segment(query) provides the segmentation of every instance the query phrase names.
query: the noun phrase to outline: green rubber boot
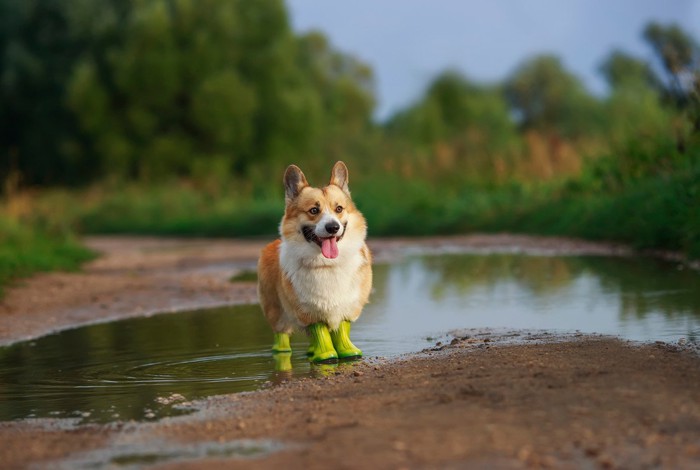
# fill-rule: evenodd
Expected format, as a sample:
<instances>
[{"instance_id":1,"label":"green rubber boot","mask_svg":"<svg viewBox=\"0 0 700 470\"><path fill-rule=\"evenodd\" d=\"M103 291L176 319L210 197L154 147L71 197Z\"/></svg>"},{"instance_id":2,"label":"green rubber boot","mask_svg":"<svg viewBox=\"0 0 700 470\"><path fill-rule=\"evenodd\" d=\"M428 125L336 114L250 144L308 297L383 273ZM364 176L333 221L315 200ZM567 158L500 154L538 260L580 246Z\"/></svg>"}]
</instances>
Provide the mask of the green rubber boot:
<instances>
[{"instance_id":1,"label":"green rubber boot","mask_svg":"<svg viewBox=\"0 0 700 470\"><path fill-rule=\"evenodd\" d=\"M308 330L310 338L310 348L313 352L310 356L310 361L316 363L328 363L337 362L338 356L335 350L326 324L319 322L308 326Z\"/></svg>"},{"instance_id":2,"label":"green rubber boot","mask_svg":"<svg viewBox=\"0 0 700 470\"><path fill-rule=\"evenodd\" d=\"M277 353L282 352L291 352L292 350L290 344L290 339L288 334L284 333L275 333L273 342L272 351Z\"/></svg>"},{"instance_id":3,"label":"green rubber boot","mask_svg":"<svg viewBox=\"0 0 700 470\"><path fill-rule=\"evenodd\" d=\"M349 336L351 327L351 321L342 321L338 329L335 331L330 332L331 340L339 358L343 359L356 358L362 357L362 351L352 343Z\"/></svg>"}]
</instances>

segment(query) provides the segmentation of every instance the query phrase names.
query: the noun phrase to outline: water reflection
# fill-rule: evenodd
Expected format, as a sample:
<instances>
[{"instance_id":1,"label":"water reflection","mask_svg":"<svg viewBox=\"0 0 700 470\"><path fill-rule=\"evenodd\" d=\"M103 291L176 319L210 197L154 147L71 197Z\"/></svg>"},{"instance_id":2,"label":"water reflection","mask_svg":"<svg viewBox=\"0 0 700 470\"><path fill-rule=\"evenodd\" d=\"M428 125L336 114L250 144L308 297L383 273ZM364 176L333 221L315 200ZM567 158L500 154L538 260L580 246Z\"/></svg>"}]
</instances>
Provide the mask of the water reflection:
<instances>
[{"instance_id":1,"label":"water reflection","mask_svg":"<svg viewBox=\"0 0 700 470\"><path fill-rule=\"evenodd\" d=\"M697 342L700 335L700 273L676 268L674 264L643 258L550 257L509 255L451 255L408 258L393 264L377 266L371 303L353 329L353 341L369 356L388 356L419 350L431 344L426 338L439 336L452 329L467 328L539 329L606 333L639 340L675 340L684 337ZM270 349L272 335L257 305L153 316L82 327L0 349L0 420L30 417L75 417L82 421L145 420L186 412L181 403L195 398L254 389L311 374L330 375L353 364L310 366L306 357L307 340L302 333L292 337L292 354L272 355Z\"/></svg>"},{"instance_id":2,"label":"water reflection","mask_svg":"<svg viewBox=\"0 0 700 470\"><path fill-rule=\"evenodd\" d=\"M0 420L32 416L76 417L84 421L104 421L118 419L146 419L185 412L174 408L182 401L199 397L254 389L269 381L274 383L289 379L288 373L275 371L273 356L269 354L270 330L262 318L258 305L132 319L78 328L0 349ZM298 376L312 373L305 355L306 344L301 337L292 344L296 351L289 359ZM179 394L183 399L172 399Z\"/></svg>"},{"instance_id":3,"label":"water reflection","mask_svg":"<svg viewBox=\"0 0 700 470\"><path fill-rule=\"evenodd\" d=\"M382 354L411 350L411 345L422 336L439 334L452 328L487 327L572 330L610 334L636 340L676 340L684 336L697 342L700 324L700 272L680 268L675 264L648 258L560 257L493 254L489 255L454 255L409 258L397 264L377 267L375 273L377 291L355 331L359 338L372 338L374 349Z\"/></svg>"}]
</instances>

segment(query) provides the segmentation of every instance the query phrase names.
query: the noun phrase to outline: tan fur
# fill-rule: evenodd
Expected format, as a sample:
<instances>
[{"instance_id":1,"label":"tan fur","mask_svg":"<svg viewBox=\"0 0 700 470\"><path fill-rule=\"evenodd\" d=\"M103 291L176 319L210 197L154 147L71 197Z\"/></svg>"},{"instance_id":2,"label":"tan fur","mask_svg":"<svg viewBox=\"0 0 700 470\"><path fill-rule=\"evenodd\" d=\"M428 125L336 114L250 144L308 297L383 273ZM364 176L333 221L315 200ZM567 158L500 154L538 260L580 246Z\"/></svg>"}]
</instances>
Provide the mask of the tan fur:
<instances>
[{"instance_id":1,"label":"tan fur","mask_svg":"<svg viewBox=\"0 0 700 470\"><path fill-rule=\"evenodd\" d=\"M352 201L347 184L347 168L339 161L334 167L329 185L322 188L310 187L298 167L290 166L285 176L287 194L285 212L280 225L281 238L269 244L262 250L258 265L258 291L262 308L268 322L275 332L290 333L295 329L302 328L319 321L327 323L334 330L342 320L356 321L369 297L372 282L371 253L365 243L366 231L366 221ZM324 217L334 216L342 225L347 224L341 239L337 243L339 255L336 259L328 259L322 256L319 246L306 240L301 230L304 225L317 224ZM309 212L312 207L319 207L319 214ZM342 207L342 213L335 212L338 206Z\"/></svg>"}]
</instances>

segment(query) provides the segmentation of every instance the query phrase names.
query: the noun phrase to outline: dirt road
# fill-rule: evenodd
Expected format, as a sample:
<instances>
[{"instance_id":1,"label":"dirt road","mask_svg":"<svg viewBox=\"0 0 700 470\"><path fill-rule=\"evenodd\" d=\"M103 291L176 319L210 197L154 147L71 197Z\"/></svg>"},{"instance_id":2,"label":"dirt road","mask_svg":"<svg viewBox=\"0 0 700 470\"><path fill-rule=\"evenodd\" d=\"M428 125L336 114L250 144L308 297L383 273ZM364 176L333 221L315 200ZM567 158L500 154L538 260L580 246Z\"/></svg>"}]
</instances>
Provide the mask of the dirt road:
<instances>
[{"instance_id":1,"label":"dirt road","mask_svg":"<svg viewBox=\"0 0 700 470\"><path fill-rule=\"evenodd\" d=\"M293 381L259 392L217 397L195 404L197 413L152 423L71 426L70 422L43 420L0 423L0 464L3 468L42 467L156 466L166 468L353 468L700 468L700 360L695 352L667 344L633 345L609 338L581 337L558 341L534 336L517 345L500 344L498 338L468 336L468 331L449 346L392 361L370 360L317 371L316 377ZM232 285L227 280L237 270L252 267L262 242L155 240L157 239L90 239L88 244L106 254L79 273L41 275L9 290L0 308L0 340L6 343L77 324L161 311L252 301L255 295L253 284ZM410 246L428 250L459 249L463 251L512 250L562 253L627 254L623 248L568 240L505 236L475 236L443 239L383 240L372 245L379 260L390 258Z\"/></svg>"}]
</instances>

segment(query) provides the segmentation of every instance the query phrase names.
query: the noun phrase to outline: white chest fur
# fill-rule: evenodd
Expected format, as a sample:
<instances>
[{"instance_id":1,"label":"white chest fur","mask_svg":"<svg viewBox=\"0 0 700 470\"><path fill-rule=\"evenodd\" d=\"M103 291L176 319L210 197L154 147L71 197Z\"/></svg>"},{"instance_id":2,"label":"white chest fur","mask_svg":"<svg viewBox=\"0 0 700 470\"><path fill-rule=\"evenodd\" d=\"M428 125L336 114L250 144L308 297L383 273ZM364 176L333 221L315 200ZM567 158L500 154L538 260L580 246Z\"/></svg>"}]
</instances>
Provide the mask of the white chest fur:
<instances>
[{"instance_id":1,"label":"white chest fur","mask_svg":"<svg viewBox=\"0 0 700 470\"><path fill-rule=\"evenodd\" d=\"M362 306L360 268L366 262L360 251L361 246L341 246L338 258L330 260L323 257L316 246L306 243L283 242L280 247L280 261L283 272L291 282L298 300L305 313L316 320L325 322L334 330L342 320L351 318Z\"/></svg>"}]
</instances>

